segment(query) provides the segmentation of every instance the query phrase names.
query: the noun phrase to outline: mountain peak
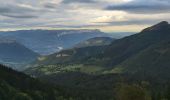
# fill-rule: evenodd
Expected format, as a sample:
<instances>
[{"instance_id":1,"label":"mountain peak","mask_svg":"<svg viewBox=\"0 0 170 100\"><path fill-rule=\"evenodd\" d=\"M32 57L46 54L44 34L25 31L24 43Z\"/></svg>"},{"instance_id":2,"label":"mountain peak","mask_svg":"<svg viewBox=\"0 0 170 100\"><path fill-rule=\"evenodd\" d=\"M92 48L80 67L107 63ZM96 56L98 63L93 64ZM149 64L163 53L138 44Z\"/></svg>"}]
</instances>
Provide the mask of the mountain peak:
<instances>
[{"instance_id":1,"label":"mountain peak","mask_svg":"<svg viewBox=\"0 0 170 100\"><path fill-rule=\"evenodd\" d=\"M158 26L156 27L160 26L158 27L162 26L160 27L165 26L169 26L169 23L167 21L163 21L153 26Z\"/></svg>"},{"instance_id":2,"label":"mountain peak","mask_svg":"<svg viewBox=\"0 0 170 100\"><path fill-rule=\"evenodd\" d=\"M170 25L167 21L163 21L159 23L150 27L143 30L142 32L151 31L159 30L162 29L169 28L170 26Z\"/></svg>"}]
</instances>

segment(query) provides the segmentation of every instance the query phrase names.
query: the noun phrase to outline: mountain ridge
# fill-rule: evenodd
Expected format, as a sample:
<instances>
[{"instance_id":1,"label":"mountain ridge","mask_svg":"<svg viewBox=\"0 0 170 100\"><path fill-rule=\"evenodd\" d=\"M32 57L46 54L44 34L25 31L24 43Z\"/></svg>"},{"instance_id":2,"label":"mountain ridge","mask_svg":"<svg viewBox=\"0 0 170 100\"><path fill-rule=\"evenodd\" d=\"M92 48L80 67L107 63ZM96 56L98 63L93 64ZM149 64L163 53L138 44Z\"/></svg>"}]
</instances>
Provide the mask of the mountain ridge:
<instances>
[{"instance_id":1,"label":"mountain ridge","mask_svg":"<svg viewBox=\"0 0 170 100\"><path fill-rule=\"evenodd\" d=\"M152 53L155 50L151 50L147 48L154 48L154 44L155 45L161 46L159 45L167 46L166 41L168 41L170 37L170 25L166 22L162 22L152 26L151 27L148 31L148 28L147 28L140 32L140 33L125 37L125 38L120 39L113 41L110 45L106 46L104 50L103 51L91 56L86 57L79 61L73 64L83 64L83 68L85 71L86 67L89 71L88 67L89 68L96 68L95 66L101 67L94 70L100 72L100 74L113 73L121 74L122 73L127 72L129 71L131 67L126 67L126 65L130 65L133 61L133 67L135 67L135 63L132 58L136 56L139 60L138 56L140 56L140 52L144 52L142 55L147 54L144 59L153 62L154 59L149 58L150 54L158 55L156 53ZM59 62L53 58L52 58L54 62L56 61L56 63L52 63L51 63L49 59L49 62L45 64L48 65L52 64L54 67L55 68L55 64L60 64L60 62ZM82 65L77 65L78 68L75 70L80 69L81 71ZM159 29L150 30L150 29L154 27L158 28ZM133 70L135 71L130 73L134 73L140 71L140 70L136 69L137 71ZM72 69L74 65L72 65L70 71L74 70ZM95 47L93 51L97 51L98 49L96 48L95 50ZM144 51L149 52L151 53L145 53ZM77 55L77 59L79 56L81 55ZM141 62L138 64L142 64L142 60ZM58 67L58 65L56 65L57 69ZM123 71L123 70L127 70L128 71ZM158 71L160 70L156 70L154 71ZM164 59L162 58L161 58L162 60ZM167 60L164 61L167 62ZM147 66L146 63L145 66ZM159 51L162 52L164 51Z\"/></svg>"},{"instance_id":2,"label":"mountain ridge","mask_svg":"<svg viewBox=\"0 0 170 100\"><path fill-rule=\"evenodd\" d=\"M30 75L34 75L39 78L48 81L52 83L70 87L79 87L97 89L108 89L105 91L114 90L110 87L115 87L117 83L126 86L125 84L133 84L133 85L141 88L140 85L141 85L152 90L146 92L153 96L149 100L160 100L163 98L169 98L169 93L170 73L169 75L170 69L170 61L169 63L170 55L170 25L165 22L162 23L159 23L143 30L137 34L132 35L124 38L113 41L110 45L105 46L103 51L98 53L94 55L90 55L82 60L75 59L76 61L72 63L68 62L68 63L63 62L63 64L55 58L51 57L47 58L48 62L43 65L38 65L27 70L24 72ZM127 88L125 88L127 95L131 94ZM94 47L93 50L95 52L100 49ZM82 56L79 53L76 57L77 58ZM82 47L82 51L84 52L87 50ZM132 91L137 89L138 88L133 88ZM121 90L119 96L124 90ZM93 52L90 49L89 52ZM67 54L63 56L68 56ZM139 93L135 92L137 95ZM133 100L138 100L137 98ZM63 52L65 51L60 51ZM128 99L131 100L133 99ZM140 99L143 100L145 99Z\"/></svg>"},{"instance_id":3,"label":"mountain ridge","mask_svg":"<svg viewBox=\"0 0 170 100\"><path fill-rule=\"evenodd\" d=\"M170 29L169 24L165 24L169 26L167 27L163 27L159 30L160 29L156 30L148 30L148 28L144 29L144 30L137 34L126 37L122 39L118 40L114 42L106 49L105 54L102 55L110 57L112 58L112 61L115 61L115 65L118 62L120 62L128 57L133 55L146 48L153 44L160 43L158 42L163 41L169 39L170 35L170 33L169 35ZM159 24L152 26L154 27L158 25L159 27L160 23L157 23ZM111 66L112 65L114 65L114 62L112 62ZM118 59L121 61L116 61L116 59Z\"/></svg>"},{"instance_id":4,"label":"mountain ridge","mask_svg":"<svg viewBox=\"0 0 170 100\"><path fill-rule=\"evenodd\" d=\"M158 30L164 28L170 27L170 25L167 21L163 21L157 24L147 28L142 31L142 32L147 31L148 31L151 30L149 31Z\"/></svg>"},{"instance_id":5,"label":"mountain ridge","mask_svg":"<svg viewBox=\"0 0 170 100\"><path fill-rule=\"evenodd\" d=\"M14 40L1 38L0 41L0 62L3 64L5 64L14 68L14 69L18 69L19 70L24 69L24 65L25 66L35 60L36 60L39 55L40 54L38 54L27 48L21 44L20 44Z\"/></svg>"},{"instance_id":6,"label":"mountain ridge","mask_svg":"<svg viewBox=\"0 0 170 100\"><path fill-rule=\"evenodd\" d=\"M81 41L86 40L90 38L102 36L107 36L109 35L105 33L100 31L101 30L20 30L20 31L2 32L0 32L0 36L6 37L10 38L9 37L14 39L18 42L24 45L28 48L35 52L39 53L41 55L48 55L59 51L63 49L70 48Z\"/></svg>"},{"instance_id":7,"label":"mountain ridge","mask_svg":"<svg viewBox=\"0 0 170 100\"><path fill-rule=\"evenodd\" d=\"M105 48L114 41L117 40L109 37L93 37L95 38L91 38L81 42L77 44L71 48L63 50L47 56L43 56L44 60L40 60L37 62L45 64L44 62L46 62L48 64L50 62L57 62L54 64L61 63L73 63L81 61L83 61L85 57L86 58L93 55L93 56L99 54L104 51ZM49 58L50 60L47 59Z\"/></svg>"}]
</instances>

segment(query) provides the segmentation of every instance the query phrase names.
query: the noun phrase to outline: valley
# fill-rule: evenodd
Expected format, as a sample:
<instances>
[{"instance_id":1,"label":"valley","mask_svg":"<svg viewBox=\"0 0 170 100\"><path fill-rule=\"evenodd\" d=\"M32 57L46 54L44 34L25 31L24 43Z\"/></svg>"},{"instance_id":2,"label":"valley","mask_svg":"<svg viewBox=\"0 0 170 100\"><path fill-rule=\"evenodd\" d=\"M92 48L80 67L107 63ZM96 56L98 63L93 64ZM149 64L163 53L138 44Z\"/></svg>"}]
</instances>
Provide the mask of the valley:
<instances>
[{"instance_id":1,"label":"valley","mask_svg":"<svg viewBox=\"0 0 170 100\"><path fill-rule=\"evenodd\" d=\"M40 54L41 55L47 55L52 54L56 52L60 51L63 49L71 48L73 46L78 43L82 41L84 41L91 38L98 37L109 36L109 35L104 33L99 30L20 30L18 31L12 31L4 32L0 32L0 36L6 37L18 41L18 43L22 44L30 49L35 52Z\"/></svg>"},{"instance_id":2,"label":"valley","mask_svg":"<svg viewBox=\"0 0 170 100\"><path fill-rule=\"evenodd\" d=\"M0 83L0 100L170 100L170 16L170 0L4 0L0 0Z\"/></svg>"},{"instance_id":3,"label":"valley","mask_svg":"<svg viewBox=\"0 0 170 100\"><path fill-rule=\"evenodd\" d=\"M42 100L45 98L45 100L112 100L160 100L162 99L169 100L169 93L170 81L169 83L170 76L169 72L170 72L169 64L170 54L170 44L169 46L170 40L170 24L164 21L157 24L147 28L136 34L132 35L119 39L104 36L98 37L98 36L87 39L82 41L76 42L73 46L56 52L48 55L42 55L35 53L31 50L20 44L15 40L5 40L1 39L0 47L2 52L7 52L5 53L9 55L2 55L1 59L8 61L16 62L25 61L29 61L21 66L25 66L23 69L19 67L17 68L22 69L22 72L18 72L11 69L7 67L10 63L6 64L2 62L7 66L1 65L2 70L0 70L2 74L0 80L2 80L1 85L2 91L1 89L0 93L6 91L2 85L4 85L12 91L10 93L9 90L7 95L13 94L15 96L12 98L27 98L26 100ZM10 83L11 77L16 84ZM19 81L23 81L24 83L23 87L19 87L22 82ZM6 56L10 57L10 59L2 58ZM9 98L5 96L1 97L0 98L4 98L9 99ZM10 66L15 69L14 65L11 64ZM19 58L18 54L19 55L25 58ZM37 87L33 87L35 86L40 85ZM136 99L131 99L134 97ZM17 94L14 93L17 91ZM30 91L34 91L33 93Z\"/></svg>"}]
</instances>

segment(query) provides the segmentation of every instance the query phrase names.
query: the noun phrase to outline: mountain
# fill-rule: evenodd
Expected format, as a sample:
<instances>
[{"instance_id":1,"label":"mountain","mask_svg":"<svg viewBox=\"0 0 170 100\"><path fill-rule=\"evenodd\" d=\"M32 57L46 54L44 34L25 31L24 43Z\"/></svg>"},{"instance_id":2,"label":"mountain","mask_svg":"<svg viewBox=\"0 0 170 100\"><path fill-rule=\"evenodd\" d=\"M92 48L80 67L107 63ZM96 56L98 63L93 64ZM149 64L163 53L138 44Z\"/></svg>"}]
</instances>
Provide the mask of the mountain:
<instances>
[{"instance_id":1,"label":"mountain","mask_svg":"<svg viewBox=\"0 0 170 100\"><path fill-rule=\"evenodd\" d=\"M94 47L94 50L89 50L90 52L94 51L99 53L93 54L93 53L87 56L80 60L76 58L82 57L82 55L78 53L69 53L65 54L65 51L60 51L64 53L62 53L53 57L44 58L47 63L40 65L39 64L35 67L25 70L26 73L47 81L60 85L70 87L77 87L95 89L97 91L101 90L106 92L114 90L112 87L117 88L115 84L123 84L123 87L117 87L122 89L125 85L125 90L118 90L114 93L120 92L119 97L122 93L127 95L132 93L128 92L129 90L133 92L137 90L137 87L142 89L135 93L138 97L138 94L146 94L140 92L147 89L143 89L141 88L145 87L151 89L145 93L152 95L147 100L160 100L165 97L168 100L170 91L169 85L170 81L170 65L169 61L170 57L170 24L164 21L145 29L138 33L124 38L113 41L110 45L106 45L102 51L98 52L99 49ZM75 61L71 61L69 57L73 57L67 54L78 54L75 58ZM132 99L127 100L145 100L140 98L136 99L132 98L135 97L131 95ZM136 87L131 88L125 84L129 84L128 85L132 84ZM87 50L85 48L81 48L84 54ZM54 57L64 58L64 60L59 60ZM120 100L126 100L126 99L117 99ZM65 61L65 57L68 59Z\"/></svg>"},{"instance_id":2,"label":"mountain","mask_svg":"<svg viewBox=\"0 0 170 100\"><path fill-rule=\"evenodd\" d=\"M35 63L41 64L39 65L48 64L53 64L64 63L62 64L67 63L75 63L77 62L82 63L79 61L83 61L84 59L85 58L99 54L102 52L103 52L107 45L112 44L110 43L116 39L113 39L109 37L94 37L96 38L92 38L79 43L74 46L72 47L74 48L66 49L61 51L47 56L43 56L39 58L39 60Z\"/></svg>"},{"instance_id":3,"label":"mountain","mask_svg":"<svg viewBox=\"0 0 170 100\"><path fill-rule=\"evenodd\" d=\"M109 35L102 32L99 30L19 30L21 31L16 31L0 32L0 36L4 36L6 37L15 39L18 42L24 45L35 52L40 54L43 55L47 55L52 54L56 52L60 51L63 49L70 48L81 41L83 41L91 38L96 37L108 36Z\"/></svg>"},{"instance_id":4,"label":"mountain","mask_svg":"<svg viewBox=\"0 0 170 100\"><path fill-rule=\"evenodd\" d=\"M168 39L169 40L165 40L159 43L149 47L146 49L124 61L120 64L116 66L113 70L114 72L114 69L121 69L121 73L126 73L138 75L142 76L144 78L146 77L144 76L156 78L155 80L159 81L168 80L170 79L170 73L169 75L170 69L170 61L169 63L170 55L170 40Z\"/></svg>"},{"instance_id":5,"label":"mountain","mask_svg":"<svg viewBox=\"0 0 170 100\"><path fill-rule=\"evenodd\" d=\"M162 23L158 23L158 24L145 29L142 31L140 33L125 37L126 38L119 39L115 41L114 41L108 46L105 47L107 48L103 51L97 54L91 55L91 57L90 57L83 62L94 65L98 65L110 67L113 67L121 63L127 59L133 56L134 56L144 50L151 46L161 42L165 40L168 40L170 36L169 33L170 32L169 25L167 22L160 22ZM84 51L86 51L85 48ZM59 60L58 64L60 62ZM48 62L49 64L51 63L49 62ZM98 50L97 48L96 51ZM94 56L95 55L97 56Z\"/></svg>"},{"instance_id":6,"label":"mountain","mask_svg":"<svg viewBox=\"0 0 170 100\"><path fill-rule=\"evenodd\" d=\"M102 61L108 65L106 66L113 66L117 65L121 63L125 60L133 56L134 56L144 50L163 41L165 41L169 39L170 37L170 25L166 22L162 22L155 25L153 26L145 29L139 33L134 35L129 36L122 39L117 40L115 41L110 45L108 47L103 54L99 55L102 57L99 59L104 58L108 58L107 61Z\"/></svg>"},{"instance_id":7,"label":"mountain","mask_svg":"<svg viewBox=\"0 0 170 100\"><path fill-rule=\"evenodd\" d=\"M170 69L170 64L168 60L169 58L170 60L170 44L169 46L170 40L170 24L167 24L169 23L164 21L160 23L151 27L144 29L141 33L141 35L147 35L148 39L149 37L150 39L146 41L149 42L147 46L147 48L141 50L139 53L135 54L122 62L122 63L115 66L115 69L122 69L123 74L124 73L128 73L140 75L140 77L146 78L143 76L146 76L156 78L155 80L168 80L170 79L169 75ZM142 42L146 44L148 43L144 42Z\"/></svg>"},{"instance_id":8,"label":"mountain","mask_svg":"<svg viewBox=\"0 0 170 100\"><path fill-rule=\"evenodd\" d=\"M110 43L116 40L109 37L96 37L84 41L77 44L70 49L66 49L61 51L57 53L56 53L46 56L39 57L39 59L29 68L24 71L28 74L30 74L36 76L42 75L46 73L49 74L53 74L53 72L55 73L62 72L67 70L68 71L74 71L78 70L82 72L90 73L92 72L93 74L95 70L97 74L100 70L104 69L103 68L96 66L91 66L86 65L86 66L83 65L85 60L89 57L94 56L101 53L106 49L107 45L112 44ZM36 75L32 74L35 73ZM53 71L50 70L53 69Z\"/></svg>"},{"instance_id":9,"label":"mountain","mask_svg":"<svg viewBox=\"0 0 170 100\"><path fill-rule=\"evenodd\" d=\"M39 67L39 66L34 69L28 70L29 74L32 74L38 71L39 73L43 74L48 73L49 76L51 70L53 71L52 73L58 74L58 72L64 73L71 72L80 72L94 74L106 74L110 73L121 74L129 74L134 75L132 74L142 73L139 75L146 75L145 78L153 75L155 75L150 73L155 73L156 77L158 75L161 77L165 77L169 76L168 72L170 72L169 67L169 63L168 59L170 59L169 56L169 47L170 29L170 25L166 22L164 21L145 29L139 33L120 39L114 41L109 45L104 46L104 49L100 50L99 48L94 47L93 50L88 50L89 47L69 50L64 50L57 54L48 57L43 59L42 62L38 63L38 65L42 63L46 65ZM87 56L85 56L81 54L90 54ZM82 51L83 53L79 52ZM100 52L97 51L99 50ZM60 65L63 64L65 65Z\"/></svg>"},{"instance_id":10,"label":"mountain","mask_svg":"<svg viewBox=\"0 0 170 100\"><path fill-rule=\"evenodd\" d=\"M24 65L25 65L35 60L36 60L39 55L36 53L27 48L19 43L18 43L14 40L9 39L5 38L0 38L0 62L7 65L12 66L13 66L14 69L18 69L19 70L24 69L23 66ZM21 66L23 67L20 67Z\"/></svg>"},{"instance_id":11,"label":"mountain","mask_svg":"<svg viewBox=\"0 0 170 100\"><path fill-rule=\"evenodd\" d=\"M92 38L79 43L74 46L73 47L73 48L60 51L61 52L56 53L46 56L39 57L39 59L29 68L25 70L25 72L31 74L31 73L35 73L39 74L39 75L44 73L48 73L52 74L53 73L60 72L68 70L69 71L77 69L82 72L85 72L90 73L94 71L98 72L98 71L102 70L102 68L97 66L90 66L86 65L86 66L83 65L85 60L89 57L94 56L103 52L110 43L115 40L109 37L94 37L96 38ZM53 68L53 72L50 71L51 67Z\"/></svg>"},{"instance_id":12,"label":"mountain","mask_svg":"<svg viewBox=\"0 0 170 100\"><path fill-rule=\"evenodd\" d=\"M111 73L125 73L140 77L144 80L148 78L148 77L153 78L157 78L153 81L162 82L166 82L170 79L169 75L170 69L170 64L168 60L169 59L170 59L169 53L170 55L170 44L169 46L170 40L170 23L164 21L145 29L141 32L137 34L118 40L112 43L106 50L102 55L101 59L106 58L106 57L110 59L103 61L106 65L107 65L112 68Z\"/></svg>"},{"instance_id":13,"label":"mountain","mask_svg":"<svg viewBox=\"0 0 170 100\"><path fill-rule=\"evenodd\" d=\"M87 40L83 41L79 43L74 46L76 48L86 47L93 46L100 46L112 44L110 43L115 40L116 39L114 39L110 37L93 37L95 38L91 38Z\"/></svg>"}]
</instances>

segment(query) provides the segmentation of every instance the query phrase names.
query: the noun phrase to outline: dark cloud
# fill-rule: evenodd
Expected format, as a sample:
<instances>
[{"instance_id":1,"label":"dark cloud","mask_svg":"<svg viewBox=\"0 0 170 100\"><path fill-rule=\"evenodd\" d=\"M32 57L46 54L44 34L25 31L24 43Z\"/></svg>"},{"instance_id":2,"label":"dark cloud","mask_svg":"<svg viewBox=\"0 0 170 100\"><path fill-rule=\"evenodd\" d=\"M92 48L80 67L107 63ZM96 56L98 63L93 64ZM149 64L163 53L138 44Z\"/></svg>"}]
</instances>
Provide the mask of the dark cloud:
<instances>
[{"instance_id":1,"label":"dark cloud","mask_svg":"<svg viewBox=\"0 0 170 100\"><path fill-rule=\"evenodd\" d=\"M132 13L143 13L141 14L146 13L152 13L150 14L155 13L169 13L170 11L170 2L167 0L161 0L163 1L159 0L153 0L149 1L145 0L141 1L143 0L138 0L140 1L136 1L128 2L123 4L117 5L111 5L106 7L105 10L117 10L124 11Z\"/></svg>"},{"instance_id":2,"label":"dark cloud","mask_svg":"<svg viewBox=\"0 0 170 100\"><path fill-rule=\"evenodd\" d=\"M37 18L38 16L31 15L27 15L17 14L13 15L15 14L2 14L3 16L15 18Z\"/></svg>"},{"instance_id":3,"label":"dark cloud","mask_svg":"<svg viewBox=\"0 0 170 100\"><path fill-rule=\"evenodd\" d=\"M64 0L61 2L65 4L76 3L95 3L97 1L91 0Z\"/></svg>"},{"instance_id":4,"label":"dark cloud","mask_svg":"<svg viewBox=\"0 0 170 100\"><path fill-rule=\"evenodd\" d=\"M8 8L3 7L5 8L1 7L0 7L0 14L3 13L10 12L10 9Z\"/></svg>"},{"instance_id":5,"label":"dark cloud","mask_svg":"<svg viewBox=\"0 0 170 100\"><path fill-rule=\"evenodd\" d=\"M36 10L32 9L33 8L28 8L17 5L13 6L15 5L4 5L0 7L0 15L8 17L17 18L34 18L39 17L35 15Z\"/></svg>"},{"instance_id":6,"label":"dark cloud","mask_svg":"<svg viewBox=\"0 0 170 100\"><path fill-rule=\"evenodd\" d=\"M44 7L48 9L53 9L57 7L58 6L54 3L46 3L45 2Z\"/></svg>"}]
</instances>

